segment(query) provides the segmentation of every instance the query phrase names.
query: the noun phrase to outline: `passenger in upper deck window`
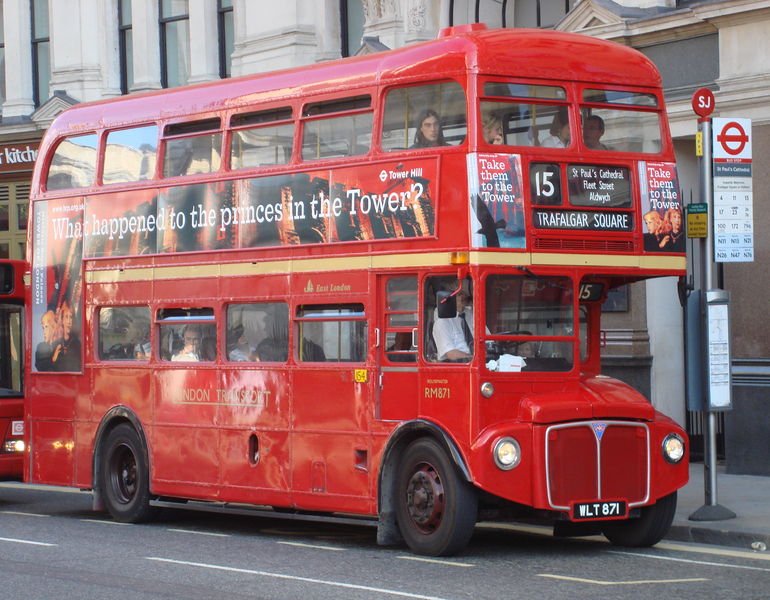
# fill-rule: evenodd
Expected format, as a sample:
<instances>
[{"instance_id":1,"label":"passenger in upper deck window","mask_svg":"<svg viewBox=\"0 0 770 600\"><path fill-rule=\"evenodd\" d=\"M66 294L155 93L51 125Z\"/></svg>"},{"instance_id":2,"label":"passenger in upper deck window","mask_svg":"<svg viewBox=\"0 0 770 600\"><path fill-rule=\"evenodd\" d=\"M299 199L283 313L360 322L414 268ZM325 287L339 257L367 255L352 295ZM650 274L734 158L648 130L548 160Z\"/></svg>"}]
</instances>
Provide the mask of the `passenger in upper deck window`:
<instances>
[{"instance_id":1,"label":"passenger in upper deck window","mask_svg":"<svg viewBox=\"0 0 770 600\"><path fill-rule=\"evenodd\" d=\"M416 123L416 129L414 143L410 148L419 148L434 147L446 145L442 129L440 118L437 112L432 109L424 109L418 116Z\"/></svg>"},{"instance_id":2,"label":"passenger in upper deck window","mask_svg":"<svg viewBox=\"0 0 770 600\"><path fill-rule=\"evenodd\" d=\"M605 130L604 120L598 115L590 115L584 120L583 127L583 140L586 147L590 149L605 150L610 150L607 146L600 141L601 136L604 134Z\"/></svg>"},{"instance_id":3,"label":"passenger in upper deck window","mask_svg":"<svg viewBox=\"0 0 770 600\"><path fill-rule=\"evenodd\" d=\"M569 120L566 108L560 108L554 116L549 131L550 135L543 140L540 145L549 148L565 148L569 146L570 142Z\"/></svg>"},{"instance_id":4,"label":"passenger in upper deck window","mask_svg":"<svg viewBox=\"0 0 770 600\"><path fill-rule=\"evenodd\" d=\"M483 130L483 137L487 143L495 145L503 144L504 141L502 121L500 117L495 114L490 112L484 117L482 122Z\"/></svg>"}]
</instances>

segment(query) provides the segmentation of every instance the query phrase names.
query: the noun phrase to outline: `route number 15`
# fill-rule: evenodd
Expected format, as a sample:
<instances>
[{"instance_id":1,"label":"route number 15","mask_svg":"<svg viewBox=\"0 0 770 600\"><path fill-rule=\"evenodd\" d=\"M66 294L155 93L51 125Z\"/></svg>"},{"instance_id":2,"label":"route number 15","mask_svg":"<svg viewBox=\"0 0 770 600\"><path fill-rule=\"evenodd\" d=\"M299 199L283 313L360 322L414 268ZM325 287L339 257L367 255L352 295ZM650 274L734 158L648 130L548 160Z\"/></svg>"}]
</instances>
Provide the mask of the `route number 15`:
<instances>
[{"instance_id":1,"label":"route number 15","mask_svg":"<svg viewBox=\"0 0 770 600\"><path fill-rule=\"evenodd\" d=\"M532 203L538 205L559 205L562 203L561 198L561 174L558 164L550 163L532 163L530 166L530 194L532 199Z\"/></svg>"}]
</instances>

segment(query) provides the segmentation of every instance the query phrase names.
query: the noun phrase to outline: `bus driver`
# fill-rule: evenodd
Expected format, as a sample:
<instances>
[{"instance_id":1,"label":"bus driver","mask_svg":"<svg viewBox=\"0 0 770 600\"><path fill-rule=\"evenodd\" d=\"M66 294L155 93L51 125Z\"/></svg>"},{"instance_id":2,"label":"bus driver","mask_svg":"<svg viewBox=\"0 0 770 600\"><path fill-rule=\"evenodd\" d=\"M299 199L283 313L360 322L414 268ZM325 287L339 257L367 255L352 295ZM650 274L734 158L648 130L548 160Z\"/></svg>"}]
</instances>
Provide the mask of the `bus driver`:
<instances>
[{"instance_id":1,"label":"bus driver","mask_svg":"<svg viewBox=\"0 0 770 600\"><path fill-rule=\"evenodd\" d=\"M455 317L447 318L436 318L433 325L433 336L436 346L438 360L442 362L466 362L471 360L473 351L473 336L472 332L473 320L473 311L469 293L463 288L454 295L457 306L457 312Z\"/></svg>"}]
</instances>

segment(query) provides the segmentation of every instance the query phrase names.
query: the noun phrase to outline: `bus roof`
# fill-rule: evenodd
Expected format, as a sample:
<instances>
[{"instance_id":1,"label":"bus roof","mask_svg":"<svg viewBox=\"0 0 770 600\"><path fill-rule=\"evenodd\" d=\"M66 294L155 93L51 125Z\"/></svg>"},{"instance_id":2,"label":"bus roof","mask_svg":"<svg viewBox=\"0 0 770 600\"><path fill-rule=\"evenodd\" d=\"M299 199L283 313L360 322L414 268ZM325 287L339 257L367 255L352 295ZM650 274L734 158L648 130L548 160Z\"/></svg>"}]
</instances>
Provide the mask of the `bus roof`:
<instances>
[{"instance_id":1,"label":"bus roof","mask_svg":"<svg viewBox=\"0 0 770 600\"><path fill-rule=\"evenodd\" d=\"M592 82L613 85L652 87L660 85L660 77L653 63L638 51L616 43L571 33L522 29L488 29L479 23L442 30L436 40L371 55L341 59L320 64L126 96L77 105L63 112L55 119L47 140L64 134L152 121L166 117L190 116L225 109L302 97L311 94L332 93L336 90L353 89L376 85L439 78L471 72L521 78Z\"/></svg>"}]
</instances>

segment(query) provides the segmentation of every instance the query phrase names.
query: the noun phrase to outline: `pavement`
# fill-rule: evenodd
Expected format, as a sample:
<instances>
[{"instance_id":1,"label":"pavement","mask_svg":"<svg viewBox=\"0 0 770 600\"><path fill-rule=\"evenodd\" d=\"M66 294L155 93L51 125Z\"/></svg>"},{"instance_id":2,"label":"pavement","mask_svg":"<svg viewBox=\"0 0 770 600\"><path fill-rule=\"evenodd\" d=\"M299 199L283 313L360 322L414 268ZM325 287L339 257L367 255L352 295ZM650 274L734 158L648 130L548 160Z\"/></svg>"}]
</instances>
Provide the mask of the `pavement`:
<instances>
[{"instance_id":1,"label":"pavement","mask_svg":"<svg viewBox=\"0 0 770 600\"><path fill-rule=\"evenodd\" d=\"M691 520L690 516L706 505L704 479L708 480L703 463L690 464L690 481L685 487L679 490L676 514L671 528L665 539L737 547L762 551L770 551L770 490L770 476L737 475L726 473L723 466L717 465L717 481L715 498L711 499L707 513L720 512L719 506L736 514L735 518L720 520Z\"/></svg>"}]
</instances>

